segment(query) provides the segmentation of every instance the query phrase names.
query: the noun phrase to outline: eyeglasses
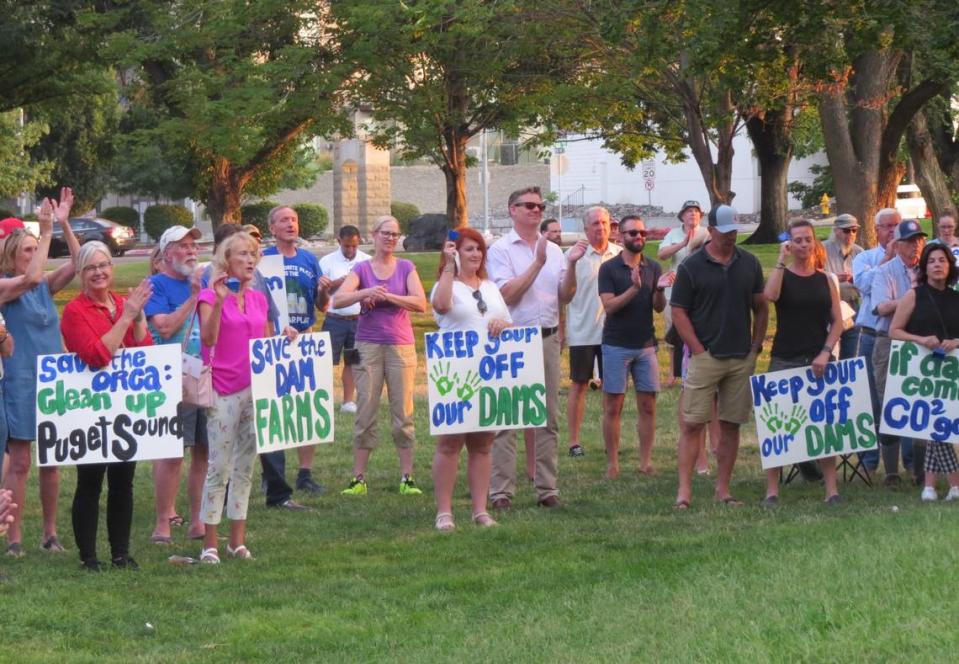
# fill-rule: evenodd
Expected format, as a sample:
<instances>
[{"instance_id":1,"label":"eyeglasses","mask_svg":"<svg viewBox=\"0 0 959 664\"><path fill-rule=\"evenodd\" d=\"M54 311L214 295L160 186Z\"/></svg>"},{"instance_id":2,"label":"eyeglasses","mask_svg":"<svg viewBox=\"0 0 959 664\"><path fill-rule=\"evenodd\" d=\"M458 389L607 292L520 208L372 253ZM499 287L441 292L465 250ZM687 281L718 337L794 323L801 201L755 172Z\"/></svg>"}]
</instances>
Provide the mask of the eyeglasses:
<instances>
[{"instance_id":1,"label":"eyeglasses","mask_svg":"<svg viewBox=\"0 0 959 664\"><path fill-rule=\"evenodd\" d=\"M397 239L400 237L400 233L396 232L382 231L378 231L383 238L390 239Z\"/></svg>"},{"instance_id":2,"label":"eyeglasses","mask_svg":"<svg viewBox=\"0 0 959 664\"><path fill-rule=\"evenodd\" d=\"M476 290L471 293L473 297L477 302L477 307L481 315L485 315L488 310L488 306L483 299L482 294L480 290Z\"/></svg>"},{"instance_id":3,"label":"eyeglasses","mask_svg":"<svg viewBox=\"0 0 959 664\"><path fill-rule=\"evenodd\" d=\"M88 265L83 268L84 273L93 273L99 271L106 272L110 270L113 266L112 262L104 262L92 265Z\"/></svg>"},{"instance_id":4,"label":"eyeglasses","mask_svg":"<svg viewBox=\"0 0 959 664\"><path fill-rule=\"evenodd\" d=\"M527 210L531 211L535 210L539 210L541 212L545 211L546 207L547 207L545 203L525 202L518 202L513 204L514 207L523 207Z\"/></svg>"},{"instance_id":5,"label":"eyeglasses","mask_svg":"<svg viewBox=\"0 0 959 664\"><path fill-rule=\"evenodd\" d=\"M646 238L648 234L648 231L644 229L640 230L641 229L632 229L634 230L623 231L622 234L630 237L634 237L638 236Z\"/></svg>"},{"instance_id":6,"label":"eyeglasses","mask_svg":"<svg viewBox=\"0 0 959 664\"><path fill-rule=\"evenodd\" d=\"M844 234L854 234L858 232L858 228L844 228L840 229Z\"/></svg>"}]
</instances>

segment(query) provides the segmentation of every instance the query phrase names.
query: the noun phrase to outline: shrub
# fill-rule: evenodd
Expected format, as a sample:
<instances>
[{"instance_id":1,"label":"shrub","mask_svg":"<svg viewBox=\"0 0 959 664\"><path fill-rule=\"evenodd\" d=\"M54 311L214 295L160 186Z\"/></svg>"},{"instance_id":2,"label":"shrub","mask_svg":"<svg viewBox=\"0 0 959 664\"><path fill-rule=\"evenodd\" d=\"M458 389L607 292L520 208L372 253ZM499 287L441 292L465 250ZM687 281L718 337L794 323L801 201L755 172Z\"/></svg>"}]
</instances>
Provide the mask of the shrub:
<instances>
[{"instance_id":1,"label":"shrub","mask_svg":"<svg viewBox=\"0 0 959 664\"><path fill-rule=\"evenodd\" d=\"M194 224L192 212L180 205L152 205L144 212L144 225L146 232L157 242L165 230L174 225L182 225L191 228Z\"/></svg>"},{"instance_id":2,"label":"shrub","mask_svg":"<svg viewBox=\"0 0 959 664\"><path fill-rule=\"evenodd\" d=\"M25 214L20 217L22 221L36 221L38 220L36 212L30 212Z\"/></svg>"},{"instance_id":3,"label":"shrub","mask_svg":"<svg viewBox=\"0 0 959 664\"><path fill-rule=\"evenodd\" d=\"M328 227L329 222L328 213L325 207L321 205L304 203L293 206L298 216L300 232L301 237L306 238L317 235L322 235Z\"/></svg>"},{"instance_id":4,"label":"shrub","mask_svg":"<svg viewBox=\"0 0 959 664\"><path fill-rule=\"evenodd\" d=\"M110 220L128 227L136 229L138 227L140 218L137 210L131 207L123 206L116 206L107 208L100 212L98 216L104 219Z\"/></svg>"},{"instance_id":5,"label":"shrub","mask_svg":"<svg viewBox=\"0 0 959 664\"><path fill-rule=\"evenodd\" d=\"M410 223L421 214L417 206L413 204L404 202L395 201L391 203L391 214L399 223L402 234L408 234L410 229Z\"/></svg>"},{"instance_id":6,"label":"shrub","mask_svg":"<svg viewBox=\"0 0 959 664\"><path fill-rule=\"evenodd\" d=\"M0 219L3 219L11 217L16 218L20 218L17 214L9 210L0 208Z\"/></svg>"},{"instance_id":7,"label":"shrub","mask_svg":"<svg viewBox=\"0 0 959 664\"><path fill-rule=\"evenodd\" d=\"M265 200L250 204L241 207L241 220L243 224L253 224L260 230L265 239L269 233L268 226L268 212L279 204L274 201Z\"/></svg>"}]
</instances>

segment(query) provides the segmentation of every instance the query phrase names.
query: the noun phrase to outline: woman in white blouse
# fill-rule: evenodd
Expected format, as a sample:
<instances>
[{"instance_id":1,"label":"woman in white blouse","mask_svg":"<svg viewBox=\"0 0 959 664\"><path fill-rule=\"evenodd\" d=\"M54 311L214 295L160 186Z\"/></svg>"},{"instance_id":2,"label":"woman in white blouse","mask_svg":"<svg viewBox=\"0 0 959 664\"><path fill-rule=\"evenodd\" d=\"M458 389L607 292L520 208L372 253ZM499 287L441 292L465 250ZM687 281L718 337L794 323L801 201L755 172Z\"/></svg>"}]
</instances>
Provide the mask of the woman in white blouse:
<instances>
[{"instance_id":1,"label":"woman in white blouse","mask_svg":"<svg viewBox=\"0 0 959 664\"><path fill-rule=\"evenodd\" d=\"M446 243L440 262L438 280L431 294L431 302L435 318L441 330L488 330L490 336L496 336L512 323L508 309L496 285L486 277L486 243L481 234L472 228L465 227L458 230L456 239ZM486 509L491 470L491 448L495 432L481 431L469 433L439 436L432 468L437 509L435 525L438 530L449 531L455 527L451 505L458 467L459 455L464 443L468 451L467 474L473 509L473 523L483 527L495 526L496 522L491 518Z\"/></svg>"}]
</instances>

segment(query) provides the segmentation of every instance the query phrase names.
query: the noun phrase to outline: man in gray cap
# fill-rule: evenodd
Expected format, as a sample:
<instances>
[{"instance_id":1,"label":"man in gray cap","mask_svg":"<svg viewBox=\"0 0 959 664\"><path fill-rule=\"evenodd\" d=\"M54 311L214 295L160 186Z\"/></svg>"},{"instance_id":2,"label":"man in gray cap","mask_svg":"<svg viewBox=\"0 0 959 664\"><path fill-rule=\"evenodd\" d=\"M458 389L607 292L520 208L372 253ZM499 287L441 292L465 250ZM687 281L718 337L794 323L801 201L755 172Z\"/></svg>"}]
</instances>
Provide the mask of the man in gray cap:
<instances>
[{"instance_id":1,"label":"man in gray cap","mask_svg":"<svg viewBox=\"0 0 959 664\"><path fill-rule=\"evenodd\" d=\"M846 213L836 216L833 236L824 242L826 253L826 270L836 275L839 282L841 300L854 312L858 313L860 302L860 294L853 282L853 259L864 250L856 242L859 224L855 216ZM840 337L840 359L854 358L858 352L859 331L851 325ZM843 312L850 312L845 307Z\"/></svg>"},{"instance_id":2,"label":"man in gray cap","mask_svg":"<svg viewBox=\"0 0 959 664\"><path fill-rule=\"evenodd\" d=\"M736 211L728 205L720 205L709 212L708 219L709 242L702 249L690 255L678 266L671 296L674 326L690 351L682 414L683 430L680 437L678 461L679 485L675 507L686 510L690 505L693 470L703 429L711 418L715 399L720 423L720 438L717 453L717 477L714 497L716 501L738 506L744 504L730 495L729 484L738 452L740 426L748 421L752 411L752 401L749 381L765 336L768 320L768 306L763 293L764 283L761 265L756 257L736 246L737 233L740 229Z\"/></svg>"}]
</instances>

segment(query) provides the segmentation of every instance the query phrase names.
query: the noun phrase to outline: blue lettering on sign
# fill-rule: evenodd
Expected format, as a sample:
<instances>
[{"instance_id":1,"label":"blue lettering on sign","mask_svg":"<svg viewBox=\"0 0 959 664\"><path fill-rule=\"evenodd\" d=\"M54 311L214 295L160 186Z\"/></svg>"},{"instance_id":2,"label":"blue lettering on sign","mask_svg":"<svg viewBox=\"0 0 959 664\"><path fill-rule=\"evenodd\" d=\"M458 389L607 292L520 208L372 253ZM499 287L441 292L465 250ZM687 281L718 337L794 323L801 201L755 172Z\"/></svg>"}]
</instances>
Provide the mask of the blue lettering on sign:
<instances>
[{"instance_id":1,"label":"blue lettering on sign","mask_svg":"<svg viewBox=\"0 0 959 664\"><path fill-rule=\"evenodd\" d=\"M431 334L426 336L426 349L428 358L433 359L454 358L472 358L476 347L479 343L479 334L472 330L459 330L457 331L448 331Z\"/></svg>"},{"instance_id":2,"label":"blue lettering on sign","mask_svg":"<svg viewBox=\"0 0 959 664\"><path fill-rule=\"evenodd\" d=\"M283 360L290 360L291 357L288 351L289 347L289 341L286 337L280 336L275 337L263 338L254 340L251 351L252 355L251 369L254 374L258 374L262 373L266 366L275 364Z\"/></svg>"},{"instance_id":3,"label":"blue lettering on sign","mask_svg":"<svg viewBox=\"0 0 959 664\"><path fill-rule=\"evenodd\" d=\"M264 277L264 280L267 286L270 291L274 291L281 290L285 288L285 278L277 276L273 276L271 277Z\"/></svg>"},{"instance_id":4,"label":"blue lettering on sign","mask_svg":"<svg viewBox=\"0 0 959 664\"><path fill-rule=\"evenodd\" d=\"M822 377L816 377L813 373L811 368L806 370L806 377L809 384L806 392L811 396L817 396L823 392L826 387L837 383L846 385L857 381L857 372L865 371L865 362L861 357L840 362L827 363Z\"/></svg>"},{"instance_id":5,"label":"blue lettering on sign","mask_svg":"<svg viewBox=\"0 0 959 664\"><path fill-rule=\"evenodd\" d=\"M764 439L761 446L761 452L764 458L773 455L778 456L789 451L789 444L795 439L793 434L781 434L768 438Z\"/></svg>"},{"instance_id":6,"label":"blue lettering on sign","mask_svg":"<svg viewBox=\"0 0 959 664\"><path fill-rule=\"evenodd\" d=\"M530 340L540 334L540 328L536 327L528 327L524 328L506 328L496 337L487 336L487 342L484 349L487 354L495 354L499 352L501 344L512 342L528 344Z\"/></svg>"},{"instance_id":7,"label":"blue lettering on sign","mask_svg":"<svg viewBox=\"0 0 959 664\"><path fill-rule=\"evenodd\" d=\"M777 380L769 380L766 375L760 374L751 377L752 388L755 406L759 406L771 400L778 395L789 395L792 403L797 403L799 394L804 386L805 382L801 376L794 376Z\"/></svg>"},{"instance_id":8,"label":"blue lettering on sign","mask_svg":"<svg viewBox=\"0 0 959 664\"><path fill-rule=\"evenodd\" d=\"M517 351L508 354L486 355L480 359L479 368L479 375L482 380L501 379L505 373L509 373L512 378L516 378L521 368L525 366L524 357L524 353Z\"/></svg>"},{"instance_id":9,"label":"blue lettering on sign","mask_svg":"<svg viewBox=\"0 0 959 664\"><path fill-rule=\"evenodd\" d=\"M278 364L275 368L275 388L277 397L281 397L292 392L316 391L316 384L313 358L302 358L285 364Z\"/></svg>"},{"instance_id":10,"label":"blue lettering on sign","mask_svg":"<svg viewBox=\"0 0 959 664\"><path fill-rule=\"evenodd\" d=\"M809 412L810 419L814 422L823 422L830 424L837 422L846 422L848 414L852 392L851 387L844 386L840 388L828 390L822 398L815 399L811 402Z\"/></svg>"},{"instance_id":11,"label":"blue lettering on sign","mask_svg":"<svg viewBox=\"0 0 959 664\"><path fill-rule=\"evenodd\" d=\"M461 401L450 403L438 403L433 407L432 414L432 420L434 427L450 426L463 423L465 418L465 412L472 409L472 403L468 401Z\"/></svg>"},{"instance_id":12,"label":"blue lettering on sign","mask_svg":"<svg viewBox=\"0 0 959 664\"><path fill-rule=\"evenodd\" d=\"M297 342L301 356L308 356L323 357L327 351L325 338L321 337L305 336L299 336Z\"/></svg>"}]
</instances>

